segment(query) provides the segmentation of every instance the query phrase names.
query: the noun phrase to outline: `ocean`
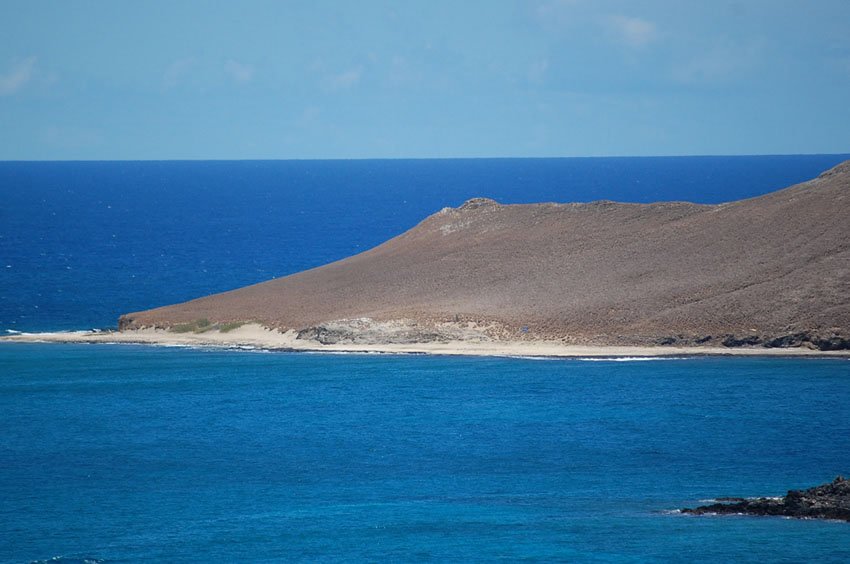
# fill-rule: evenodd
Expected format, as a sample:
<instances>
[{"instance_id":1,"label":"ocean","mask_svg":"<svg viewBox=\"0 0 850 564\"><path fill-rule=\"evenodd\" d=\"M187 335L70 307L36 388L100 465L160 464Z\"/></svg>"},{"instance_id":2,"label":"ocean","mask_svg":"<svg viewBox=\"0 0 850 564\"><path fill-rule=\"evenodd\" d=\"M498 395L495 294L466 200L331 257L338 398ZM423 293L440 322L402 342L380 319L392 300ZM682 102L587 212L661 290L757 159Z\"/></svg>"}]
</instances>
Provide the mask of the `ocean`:
<instances>
[{"instance_id":1,"label":"ocean","mask_svg":"<svg viewBox=\"0 0 850 564\"><path fill-rule=\"evenodd\" d=\"M684 516L674 511L719 496L778 495L850 474L850 361L843 359L707 358L611 361L292 353L136 346L0 343L0 562L261 561L483 561L502 560L632 562L659 561L850 561L850 529L846 523L769 518ZM205 295L324 264L367 249L415 225L429 214L480 195L505 203L607 199L640 202L674 199L711 203L756 196L812 177L850 155L811 156L367 161L110 162L0 163L0 332L114 327L119 314Z\"/></svg>"}]
</instances>

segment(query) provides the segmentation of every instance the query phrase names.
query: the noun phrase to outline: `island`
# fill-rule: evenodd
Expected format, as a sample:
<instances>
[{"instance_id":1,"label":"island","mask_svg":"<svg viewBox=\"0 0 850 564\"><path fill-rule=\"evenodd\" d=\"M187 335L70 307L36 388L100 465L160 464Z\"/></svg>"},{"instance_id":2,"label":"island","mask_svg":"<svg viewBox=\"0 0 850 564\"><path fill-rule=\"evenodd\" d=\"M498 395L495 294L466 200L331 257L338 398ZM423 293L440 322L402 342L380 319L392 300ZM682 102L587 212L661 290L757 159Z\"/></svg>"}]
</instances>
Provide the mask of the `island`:
<instances>
[{"instance_id":1,"label":"island","mask_svg":"<svg viewBox=\"0 0 850 564\"><path fill-rule=\"evenodd\" d=\"M441 209L404 233L366 252L314 269L182 303L121 315L117 331L14 335L9 340L110 341L258 346L296 350L321 350L542 355L546 356L724 354L847 354L850 349L850 164L849 160L804 183L754 198L715 205L674 202L644 204L607 202L503 205L488 198L475 198L458 207Z\"/></svg>"},{"instance_id":2,"label":"island","mask_svg":"<svg viewBox=\"0 0 850 564\"><path fill-rule=\"evenodd\" d=\"M691 509L687 508L681 510L683 514L702 515L742 515L777 516L839 520L850 522L850 481L838 475L833 482L804 490L789 490L785 496L777 497L743 498L722 498L711 504Z\"/></svg>"}]
</instances>

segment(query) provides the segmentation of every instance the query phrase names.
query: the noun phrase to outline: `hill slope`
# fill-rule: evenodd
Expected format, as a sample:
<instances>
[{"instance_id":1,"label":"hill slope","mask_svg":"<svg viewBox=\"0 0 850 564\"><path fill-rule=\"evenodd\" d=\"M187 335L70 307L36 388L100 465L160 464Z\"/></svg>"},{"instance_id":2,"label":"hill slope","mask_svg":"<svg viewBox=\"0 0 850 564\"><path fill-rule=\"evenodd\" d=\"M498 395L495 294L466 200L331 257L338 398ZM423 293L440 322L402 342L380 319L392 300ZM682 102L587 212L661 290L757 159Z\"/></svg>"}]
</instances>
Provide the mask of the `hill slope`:
<instances>
[{"instance_id":1,"label":"hill slope","mask_svg":"<svg viewBox=\"0 0 850 564\"><path fill-rule=\"evenodd\" d=\"M756 198L711 206L686 203L627 204L617 203L503 205L481 198L434 214L407 232L371 250L325 266L267 282L174 305L122 316L118 326L123 330L149 326L171 327L205 318L214 323L254 320L275 328L302 330L305 337L319 338L329 322L365 318L378 321L404 320L403 326L420 328L404 338L425 338L422 328L475 327L492 338L549 339L603 344L704 343L794 345L804 342L822 348L845 348L850 331L850 164L848 160L811 181ZM364 325L348 323L355 333Z\"/></svg>"}]
</instances>

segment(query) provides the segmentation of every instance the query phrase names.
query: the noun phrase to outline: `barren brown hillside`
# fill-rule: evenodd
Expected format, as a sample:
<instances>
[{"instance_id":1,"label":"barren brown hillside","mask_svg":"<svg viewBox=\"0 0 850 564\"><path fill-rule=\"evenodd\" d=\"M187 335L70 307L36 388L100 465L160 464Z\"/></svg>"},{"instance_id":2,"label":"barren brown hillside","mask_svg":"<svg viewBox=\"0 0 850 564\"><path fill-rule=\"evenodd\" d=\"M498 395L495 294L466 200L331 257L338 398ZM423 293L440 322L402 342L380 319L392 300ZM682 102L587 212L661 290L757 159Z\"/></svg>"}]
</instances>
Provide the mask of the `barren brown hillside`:
<instances>
[{"instance_id":1,"label":"barren brown hillside","mask_svg":"<svg viewBox=\"0 0 850 564\"><path fill-rule=\"evenodd\" d=\"M846 347L850 330L850 160L805 183L753 199L711 206L677 202L648 204L617 203L502 205L487 199L472 199L457 209L445 208L405 233L369 251L332 264L271 281L175 305L121 316L120 327L169 326L207 318L212 323L253 320L282 329L308 330L341 319L403 320L414 327L432 327L436 322L478 323L494 337L563 339L572 342L619 343L706 343L787 345L808 344L824 348Z\"/></svg>"}]
</instances>

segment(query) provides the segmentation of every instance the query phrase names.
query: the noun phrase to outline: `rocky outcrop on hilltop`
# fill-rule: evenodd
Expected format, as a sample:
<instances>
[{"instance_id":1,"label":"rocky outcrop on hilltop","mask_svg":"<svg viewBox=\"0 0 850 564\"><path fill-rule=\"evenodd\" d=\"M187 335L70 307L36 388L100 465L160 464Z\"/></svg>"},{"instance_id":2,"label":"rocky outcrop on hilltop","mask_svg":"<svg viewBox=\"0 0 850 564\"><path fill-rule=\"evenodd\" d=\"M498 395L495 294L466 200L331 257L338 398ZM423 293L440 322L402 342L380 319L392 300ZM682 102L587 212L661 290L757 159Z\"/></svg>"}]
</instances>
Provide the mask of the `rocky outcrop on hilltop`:
<instances>
[{"instance_id":1,"label":"rocky outcrop on hilltop","mask_svg":"<svg viewBox=\"0 0 850 564\"><path fill-rule=\"evenodd\" d=\"M841 520L850 522L850 481L839 476L833 482L804 490L790 490L784 497L738 498L723 498L716 503L691 509L681 509L682 513L697 515L715 514L720 515L737 515L780 516L799 518L811 518Z\"/></svg>"}]
</instances>

